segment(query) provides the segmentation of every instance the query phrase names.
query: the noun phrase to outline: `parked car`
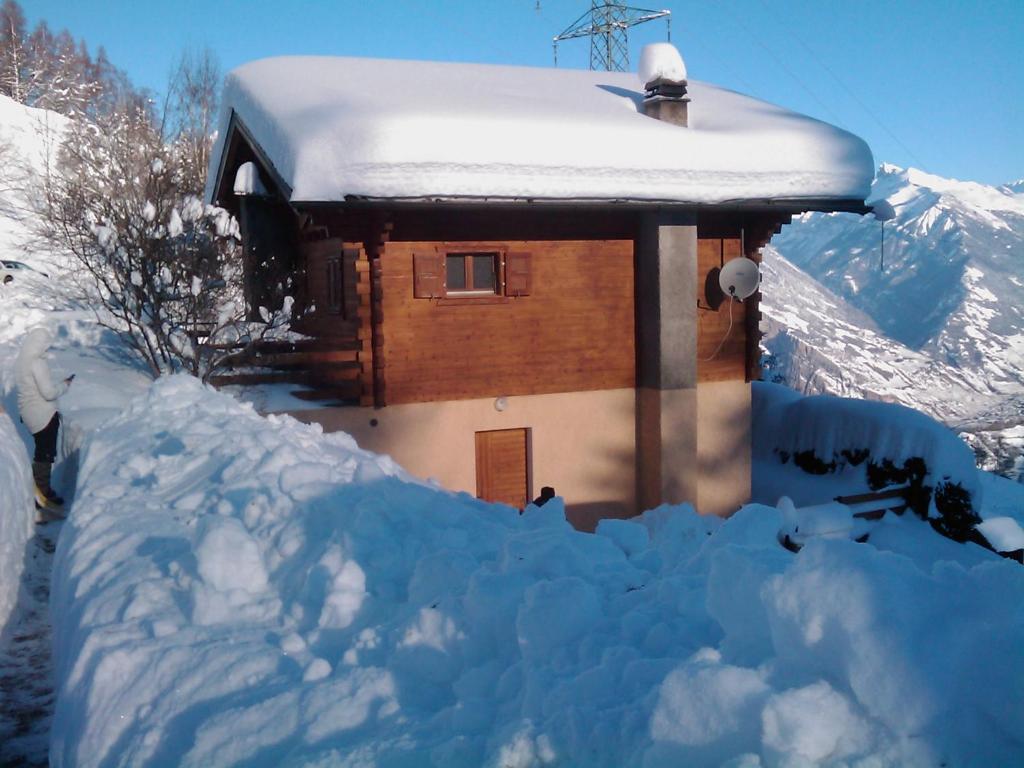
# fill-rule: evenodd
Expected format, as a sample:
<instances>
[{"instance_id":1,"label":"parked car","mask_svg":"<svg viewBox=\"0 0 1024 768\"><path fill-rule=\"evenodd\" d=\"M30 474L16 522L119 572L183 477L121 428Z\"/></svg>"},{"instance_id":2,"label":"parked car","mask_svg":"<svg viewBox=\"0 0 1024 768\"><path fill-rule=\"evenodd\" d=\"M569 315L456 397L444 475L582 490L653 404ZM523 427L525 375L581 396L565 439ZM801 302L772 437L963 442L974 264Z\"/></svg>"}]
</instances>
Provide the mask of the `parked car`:
<instances>
[{"instance_id":1,"label":"parked car","mask_svg":"<svg viewBox=\"0 0 1024 768\"><path fill-rule=\"evenodd\" d=\"M26 270L39 273L46 277L50 277L47 273L37 270L30 266L20 261L3 259L0 262L5 270L16 272L20 270Z\"/></svg>"}]
</instances>

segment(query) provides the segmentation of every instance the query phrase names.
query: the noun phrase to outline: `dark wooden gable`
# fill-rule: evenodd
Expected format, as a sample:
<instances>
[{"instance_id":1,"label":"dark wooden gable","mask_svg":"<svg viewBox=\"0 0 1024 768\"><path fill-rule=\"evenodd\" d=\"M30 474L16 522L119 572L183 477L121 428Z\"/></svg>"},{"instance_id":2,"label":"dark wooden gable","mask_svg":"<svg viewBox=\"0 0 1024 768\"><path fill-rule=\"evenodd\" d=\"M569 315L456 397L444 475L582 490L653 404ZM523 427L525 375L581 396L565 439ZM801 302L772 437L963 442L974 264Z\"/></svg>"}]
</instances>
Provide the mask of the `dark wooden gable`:
<instances>
[{"instance_id":1,"label":"dark wooden gable","mask_svg":"<svg viewBox=\"0 0 1024 768\"><path fill-rule=\"evenodd\" d=\"M237 197L233 191L234 179L239 167L247 162L254 162L260 170L261 179L271 195L285 201L290 199L292 191L290 186L283 178L236 113L232 112L213 190L213 202L235 213L237 208Z\"/></svg>"}]
</instances>

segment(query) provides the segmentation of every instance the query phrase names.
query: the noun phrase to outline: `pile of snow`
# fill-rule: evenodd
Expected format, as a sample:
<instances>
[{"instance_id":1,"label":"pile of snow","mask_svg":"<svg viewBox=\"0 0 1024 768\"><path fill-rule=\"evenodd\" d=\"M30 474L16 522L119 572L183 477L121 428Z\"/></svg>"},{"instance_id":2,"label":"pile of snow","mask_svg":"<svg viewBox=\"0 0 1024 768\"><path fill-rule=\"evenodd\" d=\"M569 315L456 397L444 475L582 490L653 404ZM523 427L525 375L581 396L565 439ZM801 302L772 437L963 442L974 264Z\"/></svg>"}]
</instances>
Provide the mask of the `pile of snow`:
<instances>
[{"instance_id":1,"label":"pile of snow","mask_svg":"<svg viewBox=\"0 0 1024 768\"><path fill-rule=\"evenodd\" d=\"M26 554L26 544L33 533L34 523L33 484L28 454L9 415L0 406L0 636L5 628L18 599L18 592Z\"/></svg>"},{"instance_id":2,"label":"pile of snow","mask_svg":"<svg viewBox=\"0 0 1024 768\"><path fill-rule=\"evenodd\" d=\"M689 128L681 128L645 116L638 109L644 95L634 74L488 65L325 57L279 57L250 62L230 72L226 80L218 144L212 154L207 198L213 197L231 120L240 120L273 166L292 201L343 201L349 196L380 198L474 198L622 200L712 203L745 199L865 199L874 173L871 152L862 140L836 127L720 87L690 80Z\"/></svg>"},{"instance_id":3,"label":"pile of snow","mask_svg":"<svg viewBox=\"0 0 1024 768\"><path fill-rule=\"evenodd\" d=\"M652 43L644 46L641 52L637 75L642 87L656 80L664 80L672 82L684 82L687 78L685 64L678 49L670 43Z\"/></svg>"},{"instance_id":4,"label":"pile of snow","mask_svg":"<svg viewBox=\"0 0 1024 768\"><path fill-rule=\"evenodd\" d=\"M388 459L361 451L343 434L328 435L288 418L266 417L183 376L163 379L87 442L75 508L63 532L54 574L53 604L58 700L50 753L51 765L151 764L532 766L555 765L627 766L827 764L1012 764L1024 757L1024 714L1014 703L1024 682L1024 568L973 545L954 544L911 516L882 520L868 544L815 538L794 556L776 543L784 516L772 506L750 505L726 521L699 517L688 508L659 508L634 521L604 521L594 536L572 530L556 501L523 513L415 483Z\"/></svg>"}]
</instances>

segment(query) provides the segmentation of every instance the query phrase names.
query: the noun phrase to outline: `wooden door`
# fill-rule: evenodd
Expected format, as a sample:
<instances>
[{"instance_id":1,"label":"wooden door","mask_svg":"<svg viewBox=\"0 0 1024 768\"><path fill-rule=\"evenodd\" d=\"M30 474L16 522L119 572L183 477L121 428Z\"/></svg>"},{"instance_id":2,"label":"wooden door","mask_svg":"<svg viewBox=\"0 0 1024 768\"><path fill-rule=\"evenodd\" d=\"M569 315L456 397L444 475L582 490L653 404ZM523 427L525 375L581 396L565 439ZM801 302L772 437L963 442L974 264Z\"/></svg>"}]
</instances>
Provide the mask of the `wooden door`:
<instances>
[{"instance_id":1,"label":"wooden door","mask_svg":"<svg viewBox=\"0 0 1024 768\"><path fill-rule=\"evenodd\" d=\"M528 475L527 428L476 432L476 462L477 496L487 501L504 503L519 509L524 508L528 501Z\"/></svg>"}]
</instances>

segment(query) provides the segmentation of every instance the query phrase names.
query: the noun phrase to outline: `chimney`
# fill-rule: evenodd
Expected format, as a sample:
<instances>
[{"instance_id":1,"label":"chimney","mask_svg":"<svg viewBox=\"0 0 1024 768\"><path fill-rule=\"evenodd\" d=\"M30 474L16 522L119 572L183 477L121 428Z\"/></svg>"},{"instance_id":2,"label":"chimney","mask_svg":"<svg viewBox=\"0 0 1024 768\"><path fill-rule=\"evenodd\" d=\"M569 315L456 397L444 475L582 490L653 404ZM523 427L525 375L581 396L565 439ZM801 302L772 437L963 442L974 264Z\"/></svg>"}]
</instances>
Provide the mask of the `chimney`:
<instances>
[{"instance_id":1,"label":"chimney","mask_svg":"<svg viewBox=\"0 0 1024 768\"><path fill-rule=\"evenodd\" d=\"M645 90L645 97L641 108L645 115L682 127L688 127L688 106L686 68L679 51L670 43L656 43L647 45L642 49L638 73Z\"/></svg>"}]
</instances>

